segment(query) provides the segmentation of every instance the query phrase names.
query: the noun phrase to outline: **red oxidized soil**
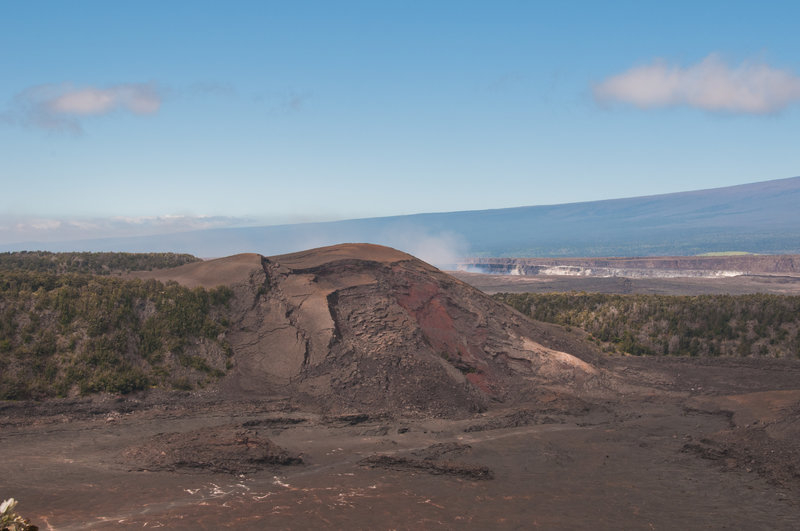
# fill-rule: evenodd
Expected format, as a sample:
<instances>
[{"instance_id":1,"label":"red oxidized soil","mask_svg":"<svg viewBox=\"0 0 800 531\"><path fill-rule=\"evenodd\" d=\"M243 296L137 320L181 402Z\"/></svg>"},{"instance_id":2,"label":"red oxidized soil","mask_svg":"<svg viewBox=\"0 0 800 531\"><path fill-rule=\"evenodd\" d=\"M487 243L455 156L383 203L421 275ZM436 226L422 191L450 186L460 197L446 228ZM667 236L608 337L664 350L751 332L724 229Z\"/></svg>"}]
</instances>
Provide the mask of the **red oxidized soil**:
<instances>
[{"instance_id":1,"label":"red oxidized soil","mask_svg":"<svg viewBox=\"0 0 800 531\"><path fill-rule=\"evenodd\" d=\"M468 381L489 395L496 394L491 385L487 374L492 370L482 359L479 345L486 340L486 330L477 328L474 323L460 323L462 328L469 328L469 335L465 335L464 330L460 330L452 316L448 312L444 294L438 285L432 282L419 282L409 286L408 292L397 295L397 302L412 315L432 347L446 356L448 360L462 370L468 371L466 376ZM469 342L465 341L467 337L471 338Z\"/></svg>"}]
</instances>

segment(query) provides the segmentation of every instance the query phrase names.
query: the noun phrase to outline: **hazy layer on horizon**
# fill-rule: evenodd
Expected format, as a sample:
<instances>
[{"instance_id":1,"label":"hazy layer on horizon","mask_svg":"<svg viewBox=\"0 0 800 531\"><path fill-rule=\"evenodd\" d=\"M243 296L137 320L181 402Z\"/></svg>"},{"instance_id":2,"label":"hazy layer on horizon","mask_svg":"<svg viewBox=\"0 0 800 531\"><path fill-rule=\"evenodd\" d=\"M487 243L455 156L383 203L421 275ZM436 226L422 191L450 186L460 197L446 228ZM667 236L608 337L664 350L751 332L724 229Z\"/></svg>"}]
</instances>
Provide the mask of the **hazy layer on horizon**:
<instances>
[{"instance_id":1,"label":"hazy layer on horizon","mask_svg":"<svg viewBox=\"0 0 800 531\"><path fill-rule=\"evenodd\" d=\"M568 204L475 211L424 214L289 225L234 228L211 228L157 235L58 242L45 242L0 245L0 250L9 250L185 252L202 257L215 257L247 252L273 255L344 242L365 242L386 245L403 250L434 264L446 266L465 256L626 256L691 255L714 252L800 253L800 210L800 177L723 188L643 197Z\"/></svg>"}]
</instances>

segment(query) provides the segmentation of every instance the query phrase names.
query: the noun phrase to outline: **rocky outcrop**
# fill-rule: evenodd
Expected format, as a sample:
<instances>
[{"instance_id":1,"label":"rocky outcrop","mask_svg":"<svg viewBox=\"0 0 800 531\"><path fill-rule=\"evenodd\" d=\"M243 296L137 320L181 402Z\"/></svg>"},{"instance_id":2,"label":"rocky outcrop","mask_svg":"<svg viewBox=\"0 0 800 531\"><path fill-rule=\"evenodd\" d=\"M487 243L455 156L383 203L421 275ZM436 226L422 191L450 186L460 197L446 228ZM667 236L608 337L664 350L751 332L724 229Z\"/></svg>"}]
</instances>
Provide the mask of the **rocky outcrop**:
<instances>
[{"instance_id":1,"label":"rocky outcrop","mask_svg":"<svg viewBox=\"0 0 800 531\"><path fill-rule=\"evenodd\" d=\"M227 338L234 350L234 367L222 383L224 393L235 396L288 395L304 397L331 412L384 411L394 414L423 412L443 416L463 415L483 410L493 402L519 396L520 389L555 383L585 384L596 378L597 368L568 352L575 350L591 357L591 348L555 328L533 323L508 307L410 255L376 245L350 244L261 259L261 265L236 285L231 331Z\"/></svg>"},{"instance_id":2,"label":"rocky outcrop","mask_svg":"<svg viewBox=\"0 0 800 531\"><path fill-rule=\"evenodd\" d=\"M285 450L252 429L244 426L229 425L183 432L157 434L141 444L127 448L122 453L123 458L134 466L135 470L162 471L198 471L202 470L239 475L253 472L272 467L302 464L302 458Z\"/></svg>"}]
</instances>

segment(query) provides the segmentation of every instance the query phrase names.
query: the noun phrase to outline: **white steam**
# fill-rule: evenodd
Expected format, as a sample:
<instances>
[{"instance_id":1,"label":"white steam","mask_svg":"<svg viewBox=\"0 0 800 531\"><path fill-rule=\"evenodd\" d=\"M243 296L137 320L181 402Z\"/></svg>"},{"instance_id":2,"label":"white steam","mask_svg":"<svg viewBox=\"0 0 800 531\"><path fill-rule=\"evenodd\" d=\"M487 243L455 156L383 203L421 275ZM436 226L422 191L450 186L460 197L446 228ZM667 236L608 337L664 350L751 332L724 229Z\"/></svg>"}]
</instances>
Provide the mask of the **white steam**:
<instances>
[{"instance_id":1,"label":"white steam","mask_svg":"<svg viewBox=\"0 0 800 531\"><path fill-rule=\"evenodd\" d=\"M380 243L401 250L435 266L444 269L454 269L457 263L466 256L469 248L467 241L462 235L450 232L432 233L418 227L395 227L385 233L382 238Z\"/></svg>"}]
</instances>

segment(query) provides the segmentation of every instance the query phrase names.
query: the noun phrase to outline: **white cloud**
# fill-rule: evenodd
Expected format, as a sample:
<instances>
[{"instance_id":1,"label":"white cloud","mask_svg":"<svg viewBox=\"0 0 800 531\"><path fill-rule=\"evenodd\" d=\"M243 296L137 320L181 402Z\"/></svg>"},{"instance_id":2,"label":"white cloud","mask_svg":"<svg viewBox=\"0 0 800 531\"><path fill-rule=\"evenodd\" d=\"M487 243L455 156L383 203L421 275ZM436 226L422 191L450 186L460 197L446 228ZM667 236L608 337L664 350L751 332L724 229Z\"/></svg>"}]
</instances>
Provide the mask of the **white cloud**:
<instances>
[{"instance_id":1,"label":"white cloud","mask_svg":"<svg viewBox=\"0 0 800 531\"><path fill-rule=\"evenodd\" d=\"M61 222L57 220L40 220L42 221L31 223L30 227L36 230L46 231L53 230L60 228Z\"/></svg>"},{"instance_id":2,"label":"white cloud","mask_svg":"<svg viewBox=\"0 0 800 531\"><path fill-rule=\"evenodd\" d=\"M159 109L161 101L157 92L152 86L127 84L114 86L107 89L87 88L75 90L68 90L49 101L45 102L52 112L68 114L85 115L103 114L118 109L124 109L137 114L150 114L155 112Z\"/></svg>"},{"instance_id":3,"label":"white cloud","mask_svg":"<svg viewBox=\"0 0 800 531\"><path fill-rule=\"evenodd\" d=\"M87 87L77 88L70 84L49 84L30 87L20 93L14 98L11 109L0 117L5 123L78 133L82 131L81 118L106 114L117 111L125 111L138 115L152 114L158 112L163 99L157 88L151 84L142 84L130 83L114 85L106 88Z\"/></svg>"},{"instance_id":4,"label":"white cloud","mask_svg":"<svg viewBox=\"0 0 800 531\"><path fill-rule=\"evenodd\" d=\"M763 63L745 62L735 67L730 67L716 54L711 54L700 62L688 67L673 66L660 59L649 65L636 67L602 81L593 88L595 98L601 102L624 102L643 108L685 105L711 111L760 114L777 112L800 100L800 78L789 71L773 68Z\"/></svg>"}]
</instances>

